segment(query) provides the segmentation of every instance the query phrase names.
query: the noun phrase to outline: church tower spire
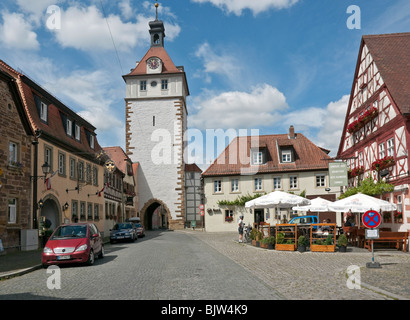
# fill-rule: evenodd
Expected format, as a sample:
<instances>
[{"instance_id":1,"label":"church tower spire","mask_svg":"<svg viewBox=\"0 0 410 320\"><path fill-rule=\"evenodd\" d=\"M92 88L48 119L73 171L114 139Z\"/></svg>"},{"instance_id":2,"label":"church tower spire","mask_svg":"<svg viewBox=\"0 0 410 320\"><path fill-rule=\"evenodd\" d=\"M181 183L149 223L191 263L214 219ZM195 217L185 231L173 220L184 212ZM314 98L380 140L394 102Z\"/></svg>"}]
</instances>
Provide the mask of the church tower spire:
<instances>
[{"instance_id":1,"label":"church tower spire","mask_svg":"<svg viewBox=\"0 0 410 320\"><path fill-rule=\"evenodd\" d=\"M151 47L164 47L165 30L164 25L162 20L158 20L158 3L155 3L156 11L156 19L153 21L149 22L149 26L150 28L149 32L151 36Z\"/></svg>"}]
</instances>

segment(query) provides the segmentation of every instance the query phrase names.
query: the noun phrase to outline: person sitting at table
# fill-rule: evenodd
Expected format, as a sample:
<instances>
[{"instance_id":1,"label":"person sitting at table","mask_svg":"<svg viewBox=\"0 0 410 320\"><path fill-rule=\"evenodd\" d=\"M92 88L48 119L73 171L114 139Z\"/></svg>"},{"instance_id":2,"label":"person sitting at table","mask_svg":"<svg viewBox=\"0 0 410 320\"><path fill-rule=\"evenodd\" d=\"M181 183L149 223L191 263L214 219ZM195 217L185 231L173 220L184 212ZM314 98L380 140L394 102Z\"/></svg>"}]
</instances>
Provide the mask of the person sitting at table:
<instances>
[{"instance_id":1,"label":"person sitting at table","mask_svg":"<svg viewBox=\"0 0 410 320\"><path fill-rule=\"evenodd\" d=\"M355 224L352 217L349 217L345 223L344 226L349 227L351 226L352 228Z\"/></svg>"}]
</instances>

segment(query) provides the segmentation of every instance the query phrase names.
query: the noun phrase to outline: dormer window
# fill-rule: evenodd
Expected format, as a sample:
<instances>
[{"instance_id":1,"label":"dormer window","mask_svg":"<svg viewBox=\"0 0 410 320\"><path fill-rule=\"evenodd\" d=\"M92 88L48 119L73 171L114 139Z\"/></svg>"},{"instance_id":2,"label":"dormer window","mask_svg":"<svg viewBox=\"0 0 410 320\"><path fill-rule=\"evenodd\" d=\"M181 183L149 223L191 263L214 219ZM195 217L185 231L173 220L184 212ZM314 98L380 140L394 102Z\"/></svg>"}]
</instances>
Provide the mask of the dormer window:
<instances>
[{"instance_id":1,"label":"dormer window","mask_svg":"<svg viewBox=\"0 0 410 320\"><path fill-rule=\"evenodd\" d=\"M262 150L253 150L252 153L252 164L255 165L261 165L265 163L265 152Z\"/></svg>"},{"instance_id":2,"label":"dormer window","mask_svg":"<svg viewBox=\"0 0 410 320\"><path fill-rule=\"evenodd\" d=\"M282 163L288 163L292 162L292 155L291 150L283 150L282 153Z\"/></svg>"},{"instance_id":3,"label":"dormer window","mask_svg":"<svg viewBox=\"0 0 410 320\"><path fill-rule=\"evenodd\" d=\"M40 107L40 116L41 120L45 121L46 123L47 121L47 116L48 106L43 102L41 102Z\"/></svg>"},{"instance_id":4,"label":"dormer window","mask_svg":"<svg viewBox=\"0 0 410 320\"><path fill-rule=\"evenodd\" d=\"M67 119L66 124L66 134L71 137L72 135L72 121L69 119Z\"/></svg>"},{"instance_id":5,"label":"dormer window","mask_svg":"<svg viewBox=\"0 0 410 320\"><path fill-rule=\"evenodd\" d=\"M95 136L91 134L89 139L90 141L89 140L90 144L90 148L93 149L94 149L95 141Z\"/></svg>"},{"instance_id":6,"label":"dormer window","mask_svg":"<svg viewBox=\"0 0 410 320\"><path fill-rule=\"evenodd\" d=\"M80 126L76 124L75 127L75 139L79 141L80 141Z\"/></svg>"}]
</instances>

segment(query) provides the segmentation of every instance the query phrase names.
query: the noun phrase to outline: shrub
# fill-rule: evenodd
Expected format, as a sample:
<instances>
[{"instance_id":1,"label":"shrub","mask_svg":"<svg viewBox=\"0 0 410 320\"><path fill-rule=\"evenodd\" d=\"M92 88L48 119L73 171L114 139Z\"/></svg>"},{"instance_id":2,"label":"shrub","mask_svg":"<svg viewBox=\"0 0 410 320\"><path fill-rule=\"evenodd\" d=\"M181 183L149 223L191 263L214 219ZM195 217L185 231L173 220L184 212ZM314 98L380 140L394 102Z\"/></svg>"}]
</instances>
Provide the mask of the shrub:
<instances>
[{"instance_id":1,"label":"shrub","mask_svg":"<svg viewBox=\"0 0 410 320\"><path fill-rule=\"evenodd\" d=\"M278 233L277 236L276 243L279 244L283 244L285 240L285 234L282 232Z\"/></svg>"},{"instance_id":2,"label":"shrub","mask_svg":"<svg viewBox=\"0 0 410 320\"><path fill-rule=\"evenodd\" d=\"M307 240L305 236L301 235L300 237L299 235L298 241L298 245L301 246L306 246L307 244Z\"/></svg>"},{"instance_id":3,"label":"shrub","mask_svg":"<svg viewBox=\"0 0 410 320\"><path fill-rule=\"evenodd\" d=\"M338 243L338 246L347 246L347 239L346 235L342 234L338 237L337 245Z\"/></svg>"}]
</instances>

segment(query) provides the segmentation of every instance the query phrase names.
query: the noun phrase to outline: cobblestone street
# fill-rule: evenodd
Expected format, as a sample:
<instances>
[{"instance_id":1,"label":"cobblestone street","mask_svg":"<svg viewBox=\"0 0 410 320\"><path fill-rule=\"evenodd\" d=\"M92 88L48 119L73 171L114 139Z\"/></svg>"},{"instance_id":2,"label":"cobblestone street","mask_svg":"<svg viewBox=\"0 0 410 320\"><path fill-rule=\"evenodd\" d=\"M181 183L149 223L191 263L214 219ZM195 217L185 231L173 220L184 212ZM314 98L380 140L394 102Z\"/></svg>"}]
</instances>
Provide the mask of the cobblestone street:
<instances>
[{"instance_id":1,"label":"cobblestone street","mask_svg":"<svg viewBox=\"0 0 410 320\"><path fill-rule=\"evenodd\" d=\"M356 300L379 300L410 299L409 282L410 284L410 254L392 250L376 251L374 260L382 264L382 269L366 269L366 263L371 261L371 253L365 250L343 253L284 252L257 248L250 245L238 243L236 233L207 233L200 231L183 230L185 231L149 231L146 237L134 243L122 243L106 246L106 256L90 267L79 266L61 267L61 289L50 290L46 285L50 275L46 269L37 270L21 276L1 281L0 286L0 299L51 299L132 300L136 299L149 300ZM352 265L360 267L360 289L349 289L348 282L347 268Z\"/></svg>"}]
</instances>

